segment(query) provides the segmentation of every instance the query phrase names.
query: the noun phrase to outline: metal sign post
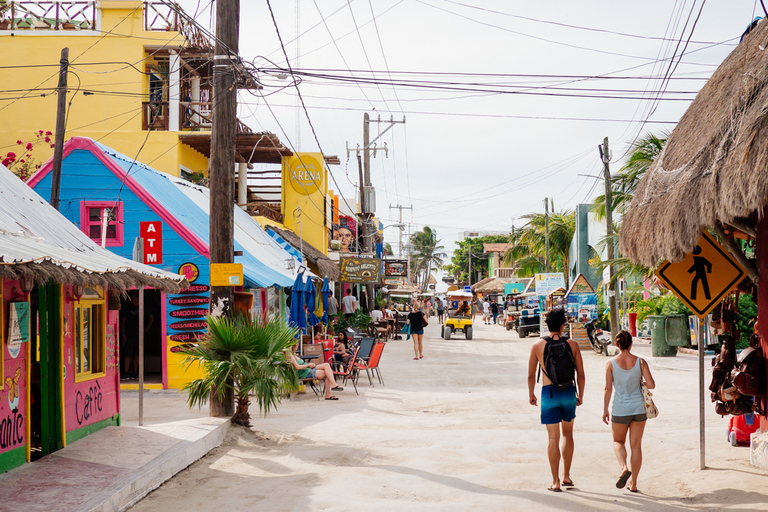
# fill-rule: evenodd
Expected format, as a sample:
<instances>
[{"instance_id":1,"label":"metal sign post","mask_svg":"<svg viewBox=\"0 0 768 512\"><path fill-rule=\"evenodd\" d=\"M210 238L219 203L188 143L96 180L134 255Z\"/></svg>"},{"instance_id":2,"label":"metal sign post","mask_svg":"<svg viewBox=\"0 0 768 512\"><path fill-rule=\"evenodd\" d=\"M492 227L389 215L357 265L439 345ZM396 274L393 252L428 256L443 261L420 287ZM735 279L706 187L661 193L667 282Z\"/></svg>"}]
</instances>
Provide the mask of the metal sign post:
<instances>
[{"instance_id":1,"label":"metal sign post","mask_svg":"<svg viewBox=\"0 0 768 512\"><path fill-rule=\"evenodd\" d=\"M698 370L699 376L698 380L699 388L699 433L700 455L700 469L705 469L705 391L704 368L704 354L706 347L706 338L707 322L696 318L695 320L695 331L698 338Z\"/></svg>"},{"instance_id":2,"label":"metal sign post","mask_svg":"<svg viewBox=\"0 0 768 512\"><path fill-rule=\"evenodd\" d=\"M139 285L138 289L139 309L138 316L139 370L139 386L138 409L138 425L143 427L143 406L144 384L144 287ZM143 238L137 237L134 244L133 253L133 257L134 261L143 262L144 253L143 248Z\"/></svg>"}]
</instances>

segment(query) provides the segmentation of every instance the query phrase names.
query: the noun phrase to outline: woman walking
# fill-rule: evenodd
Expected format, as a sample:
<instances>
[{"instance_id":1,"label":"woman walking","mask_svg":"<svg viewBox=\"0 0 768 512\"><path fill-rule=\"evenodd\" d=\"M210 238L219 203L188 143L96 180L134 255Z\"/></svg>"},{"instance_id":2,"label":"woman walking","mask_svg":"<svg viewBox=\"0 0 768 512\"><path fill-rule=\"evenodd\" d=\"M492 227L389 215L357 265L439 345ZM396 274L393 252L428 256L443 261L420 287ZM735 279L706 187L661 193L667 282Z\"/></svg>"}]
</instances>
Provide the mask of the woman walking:
<instances>
[{"instance_id":1,"label":"woman walking","mask_svg":"<svg viewBox=\"0 0 768 512\"><path fill-rule=\"evenodd\" d=\"M424 331L424 327L428 324L428 320L420 308L420 304L418 301L414 301L412 310L407 317L406 324L410 325L410 333L413 339L414 347L414 360L423 359L423 345L422 343Z\"/></svg>"},{"instance_id":2,"label":"woman walking","mask_svg":"<svg viewBox=\"0 0 768 512\"><path fill-rule=\"evenodd\" d=\"M621 352L606 364L606 376L603 421L607 424L611 420L614 450L621 469L621 474L616 484L616 488L622 488L628 483L630 492L638 492L637 479L642 463L642 438L647 418L644 399L640 385L644 381L648 389L655 389L655 383L647 363L631 353L632 335L626 331L622 331L616 335L616 344ZM628 465L626 443L628 433L631 453ZM613 389L615 392L612 409L610 416L608 410Z\"/></svg>"}]
</instances>

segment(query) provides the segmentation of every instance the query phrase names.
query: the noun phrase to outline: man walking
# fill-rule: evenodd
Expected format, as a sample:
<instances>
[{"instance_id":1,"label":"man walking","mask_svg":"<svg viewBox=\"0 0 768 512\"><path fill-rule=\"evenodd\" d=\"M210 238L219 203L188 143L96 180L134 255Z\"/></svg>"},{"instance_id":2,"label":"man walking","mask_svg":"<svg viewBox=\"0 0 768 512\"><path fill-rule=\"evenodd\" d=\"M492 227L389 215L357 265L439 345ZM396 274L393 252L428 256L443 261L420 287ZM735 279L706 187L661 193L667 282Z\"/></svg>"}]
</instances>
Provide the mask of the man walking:
<instances>
[{"instance_id":1,"label":"man walking","mask_svg":"<svg viewBox=\"0 0 768 512\"><path fill-rule=\"evenodd\" d=\"M551 335L538 341L531 348L528 371L529 404L537 406L537 399L535 393L536 369L538 365L543 371L541 407L541 423L546 425L548 436L548 458L553 480L548 490L561 493L561 486L574 486L570 471L574 449L573 429L576 407L582 403L585 381L583 362L578 345L575 341L561 337L566 321L565 311L561 308L555 308L547 314L546 321ZM561 456L563 461L563 482L558 475ZM562 449L560 445L561 432L563 439ZM574 386L574 372L576 377Z\"/></svg>"},{"instance_id":2,"label":"man walking","mask_svg":"<svg viewBox=\"0 0 768 512\"><path fill-rule=\"evenodd\" d=\"M357 308L357 301L356 297L352 294L352 290L348 289L345 296L342 300L342 308L345 316L349 317L353 315Z\"/></svg>"},{"instance_id":3,"label":"man walking","mask_svg":"<svg viewBox=\"0 0 768 512\"><path fill-rule=\"evenodd\" d=\"M483 312L484 324L489 326L490 322L490 314L491 316L490 308L490 304L488 300L484 300L483 303Z\"/></svg>"},{"instance_id":4,"label":"man walking","mask_svg":"<svg viewBox=\"0 0 768 512\"><path fill-rule=\"evenodd\" d=\"M499 308L498 303L494 300L490 305L493 322L494 326L496 324L497 318L499 314Z\"/></svg>"}]
</instances>

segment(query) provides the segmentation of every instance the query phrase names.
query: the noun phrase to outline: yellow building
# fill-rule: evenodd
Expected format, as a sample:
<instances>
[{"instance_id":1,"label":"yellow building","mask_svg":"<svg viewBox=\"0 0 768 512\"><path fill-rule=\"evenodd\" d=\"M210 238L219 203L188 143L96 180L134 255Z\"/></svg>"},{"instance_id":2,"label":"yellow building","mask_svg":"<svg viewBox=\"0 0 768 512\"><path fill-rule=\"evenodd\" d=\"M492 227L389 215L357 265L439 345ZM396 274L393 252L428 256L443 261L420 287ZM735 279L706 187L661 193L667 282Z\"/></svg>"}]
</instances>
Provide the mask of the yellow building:
<instances>
[{"instance_id":1,"label":"yellow building","mask_svg":"<svg viewBox=\"0 0 768 512\"><path fill-rule=\"evenodd\" d=\"M66 138L73 136L89 137L162 171L177 176L207 171L210 146L213 44L191 21L189 16L162 2L127 0L39 2L11 1L0 13L0 82L4 85L0 97L0 154L5 155L8 151L23 154L16 140L35 143L31 158L39 165L53 155L50 145L34 135L40 131L53 131L56 123L57 85L61 48L69 47L69 61ZM238 121L237 158L244 172L246 162L280 162L281 156L292 155L273 134L253 134L249 128ZM258 87L244 71L238 87Z\"/></svg>"}]
</instances>

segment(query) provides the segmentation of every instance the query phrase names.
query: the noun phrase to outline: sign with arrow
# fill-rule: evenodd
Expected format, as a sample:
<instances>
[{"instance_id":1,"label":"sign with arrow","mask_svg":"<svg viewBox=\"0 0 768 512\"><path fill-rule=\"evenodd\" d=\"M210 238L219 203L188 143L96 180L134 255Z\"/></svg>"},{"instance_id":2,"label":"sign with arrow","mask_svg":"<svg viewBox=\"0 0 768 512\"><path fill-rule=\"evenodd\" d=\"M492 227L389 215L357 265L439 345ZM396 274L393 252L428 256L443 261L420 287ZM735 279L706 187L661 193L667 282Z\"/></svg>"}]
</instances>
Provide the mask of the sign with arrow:
<instances>
[{"instance_id":1,"label":"sign with arrow","mask_svg":"<svg viewBox=\"0 0 768 512\"><path fill-rule=\"evenodd\" d=\"M698 318L702 319L714 309L724 296L740 283L748 273L714 238L704 231L701 237L692 252L686 255L682 261L673 263L668 261L663 262L656 271L656 275L667 287L676 296L687 305Z\"/></svg>"}]
</instances>

